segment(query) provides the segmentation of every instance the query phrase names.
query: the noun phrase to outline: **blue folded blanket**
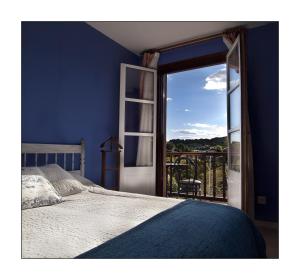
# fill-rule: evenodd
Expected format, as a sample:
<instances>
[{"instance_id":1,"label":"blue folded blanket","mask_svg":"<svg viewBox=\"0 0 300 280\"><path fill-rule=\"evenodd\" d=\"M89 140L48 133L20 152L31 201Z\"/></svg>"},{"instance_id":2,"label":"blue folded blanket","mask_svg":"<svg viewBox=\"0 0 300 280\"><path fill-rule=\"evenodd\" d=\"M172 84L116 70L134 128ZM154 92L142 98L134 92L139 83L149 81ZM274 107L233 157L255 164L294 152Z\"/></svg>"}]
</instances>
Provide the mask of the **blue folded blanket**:
<instances>
[{"instance_id":1,"label":"blue folded blanket","mask_svg":"<svg viewBox=\"0 0 300 280\"><path fill-rule=\"evenodd\" d=\"M78 256L77 258L266 258L265 244L264 240L259 232L248 216L241 211L233 207L191 200L187 200L155 216L134 228L112 239L101 245Z\"/></svg>"}]
</instances>

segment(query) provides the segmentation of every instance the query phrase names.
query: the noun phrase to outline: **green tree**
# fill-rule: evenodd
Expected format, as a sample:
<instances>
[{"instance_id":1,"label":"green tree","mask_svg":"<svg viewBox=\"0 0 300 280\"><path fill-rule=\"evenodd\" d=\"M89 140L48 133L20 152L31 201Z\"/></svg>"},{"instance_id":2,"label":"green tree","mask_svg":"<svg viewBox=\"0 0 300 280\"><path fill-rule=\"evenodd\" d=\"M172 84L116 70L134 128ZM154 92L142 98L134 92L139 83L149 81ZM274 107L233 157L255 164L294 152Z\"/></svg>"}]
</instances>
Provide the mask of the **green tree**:
<instances>
[{"instance_id":1,"label":"green tree","mask_svg":"<svg viewBox=\"0 0 300 280\"><path fill-rule=\"evenodd\" d=\"M170 151L171 152L175 150L175 144L171 142L167 142L167 151Z\"/></svg>"},{"instance_id":2,"label":"green tree","mask_svg":"<svg viewBox=\"0 0 300 280\"><path fill-rule=\"evenodd\" d=\"M223 151L223 147L220 145L216 145L214 148L215 151L218 152L222 152Z\"/></svg>"},{"instance_id":3,"label":"green tree","mask_svg":"<svg viewBox=\"0 0 300 280\"><path fill-rule=\"evenodd\" d=\"M182 143L178 143L176 146L176 151L181 152L186 152L190 151L189 147L186 145Z\"/></svg>"}]
</instances>

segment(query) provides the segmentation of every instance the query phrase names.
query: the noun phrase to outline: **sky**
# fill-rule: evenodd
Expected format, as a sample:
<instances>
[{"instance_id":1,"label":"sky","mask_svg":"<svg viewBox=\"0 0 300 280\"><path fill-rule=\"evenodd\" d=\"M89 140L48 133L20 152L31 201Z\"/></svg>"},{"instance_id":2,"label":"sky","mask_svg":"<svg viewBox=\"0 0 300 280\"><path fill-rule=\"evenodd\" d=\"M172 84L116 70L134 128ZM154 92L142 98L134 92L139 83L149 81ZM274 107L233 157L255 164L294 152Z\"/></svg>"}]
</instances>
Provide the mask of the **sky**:
<instances>
[{"instance_id":1,"label":"sky","mask_svg":"<svg viewBox=\"0 0 300 280\"><path fill-rule=\"evenodd\" d=\"M210 139L216 137L227 136L226 93L226 64L212 66L186 71L176 73L167 75L167 140L176 139L195 139L206 138Z\"/></svg>"}]
</instances>

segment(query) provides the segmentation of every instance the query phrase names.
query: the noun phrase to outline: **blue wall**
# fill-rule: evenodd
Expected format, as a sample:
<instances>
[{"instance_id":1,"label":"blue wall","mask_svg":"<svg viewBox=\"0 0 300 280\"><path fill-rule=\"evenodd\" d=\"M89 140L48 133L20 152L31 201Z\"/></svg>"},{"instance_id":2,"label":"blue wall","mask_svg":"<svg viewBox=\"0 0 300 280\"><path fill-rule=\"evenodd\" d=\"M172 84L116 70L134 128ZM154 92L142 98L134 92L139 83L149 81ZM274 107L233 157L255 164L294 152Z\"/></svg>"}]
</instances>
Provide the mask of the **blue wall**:
<instances>
[{"instance_id":1,"label":"blue wall","mask_svg":"<svg viewBox=\"0 0 300 280\"><path fill-rule=\"evenodd\" d=\"M266 196L266 205L256 205L255 213L257 219L273 221L278 221L279 208L278 204L279 198L278 187L279 189L279 166L279 89L279 32L278 23L273 23L267 25L249 30L247 34L248 60L248 85L250 121L252 133L255 188L255 194Z\"/></svg>"},{"instance_id":2,"label":"blue wall","mask_svg":"<svg viewBox=\"0 0 300 280\"><path fill-rule=\"evenodd\" d=\"M100 182L100 153L99 144L111 135L118 135L119 117L119 94L120 62L138 64L140 58L83 22L22 22L22 142L49 143L79 143L82 137L86 140L86 176L95 182Z\"/></svg>"},{"instance_id":3,"label":"blue wall","mask_svg":"<svg viewBox=\"0 0 300 280\"><path fill-rule=\"evenodd\" d=\"M267 205L255 205L255 215L257 219L272 221L278 221L278 176L279 172L278 167L278 135L279 131L278 110L278 97L279 93L278 82L278 23L271 23L264 26L251 29L247 31L248 63L248 80L249 110L251 127L252 131L254 171L255 195L265 195L267 200ZM164 64L218 52L227 51L227 48L221 39L217 39L207 42L175 49L162 54L160 58L160 64Z\"/></svg>"}]
</instances>

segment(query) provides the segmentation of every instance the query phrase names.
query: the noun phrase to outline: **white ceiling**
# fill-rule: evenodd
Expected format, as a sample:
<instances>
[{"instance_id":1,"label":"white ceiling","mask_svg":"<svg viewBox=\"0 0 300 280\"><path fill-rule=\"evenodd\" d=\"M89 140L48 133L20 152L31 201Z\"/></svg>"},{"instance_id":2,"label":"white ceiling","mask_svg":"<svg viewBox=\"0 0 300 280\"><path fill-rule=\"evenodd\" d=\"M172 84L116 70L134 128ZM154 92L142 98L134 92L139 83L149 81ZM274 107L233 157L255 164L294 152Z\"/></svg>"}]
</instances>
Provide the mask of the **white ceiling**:
<instances>
[{"instance_id":1,"label":"white ceiling","mask_svg":"<svg viewBox=\"0 0 300 280\"><path fill-rule=\"evenodd\" d=\"M265 24L265 22L222 22L217 22L86 22L90 25L110 38L129 50L137 54L138 54L145 50L157 48L169 45L173 43L213 34L224 31L226 29L242 25L250 28L253 27Z\"/></svg>"}]
</instances>

